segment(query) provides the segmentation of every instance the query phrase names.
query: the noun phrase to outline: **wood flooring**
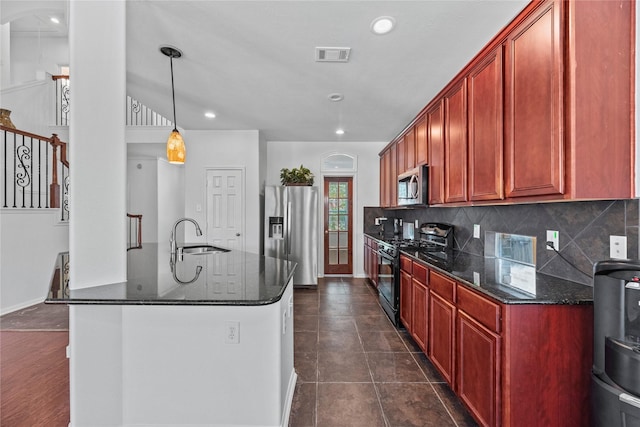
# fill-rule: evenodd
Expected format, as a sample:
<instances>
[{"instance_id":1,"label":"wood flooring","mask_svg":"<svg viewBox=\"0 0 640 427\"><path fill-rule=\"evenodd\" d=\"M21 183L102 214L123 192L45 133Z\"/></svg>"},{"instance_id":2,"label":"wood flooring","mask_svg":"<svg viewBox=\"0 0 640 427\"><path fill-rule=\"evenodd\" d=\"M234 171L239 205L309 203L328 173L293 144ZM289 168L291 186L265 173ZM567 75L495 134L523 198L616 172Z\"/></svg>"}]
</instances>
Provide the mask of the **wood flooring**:
<instances>
[{"instance_id":1,"label":"wood flooring","mask_svg":"<svg viewBox=\"0 0 640 427\"><path fill-rule=\"evenodd\" d=\"M67 427L70 419L69 406L69 364L65 354L68 343L68 307L64 305L52 305L38 304L0 317L0 427Z\"/></svg>"}]
</instances>

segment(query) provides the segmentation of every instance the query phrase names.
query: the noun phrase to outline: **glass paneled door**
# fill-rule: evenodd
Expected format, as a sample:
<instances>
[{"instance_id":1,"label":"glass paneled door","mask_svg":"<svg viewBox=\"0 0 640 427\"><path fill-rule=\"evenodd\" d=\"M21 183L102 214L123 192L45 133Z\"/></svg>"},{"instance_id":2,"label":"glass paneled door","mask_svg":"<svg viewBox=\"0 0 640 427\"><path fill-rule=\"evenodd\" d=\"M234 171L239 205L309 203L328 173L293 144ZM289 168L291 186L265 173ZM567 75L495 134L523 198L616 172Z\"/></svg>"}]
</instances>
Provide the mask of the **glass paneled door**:
<instances>
[{"instance_id":1,"label":"glass paneled door","mask_svg":"<svg viewBox=\"0 0 640 427\"><path fill-rule=\"evenodd\" d=\"M352 209L352 177L324 177L324 274L353 274L352 257L352 228L353 224Z\"/></svg>"}]
</instances>

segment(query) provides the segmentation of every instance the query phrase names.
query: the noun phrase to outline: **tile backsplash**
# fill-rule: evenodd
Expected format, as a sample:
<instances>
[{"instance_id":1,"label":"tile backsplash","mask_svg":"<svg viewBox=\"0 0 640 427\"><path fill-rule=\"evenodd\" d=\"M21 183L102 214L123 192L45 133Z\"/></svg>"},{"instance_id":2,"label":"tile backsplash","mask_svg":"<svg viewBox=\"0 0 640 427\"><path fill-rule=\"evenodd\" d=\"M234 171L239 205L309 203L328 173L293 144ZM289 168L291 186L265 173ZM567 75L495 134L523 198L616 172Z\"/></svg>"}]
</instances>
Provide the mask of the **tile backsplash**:
<instances>
[{"instance_id":1,"label":"tile backsplash","mask_svg":"<svg viewBox=\"0 0 640 427\"><path fill-rule=\"evenodd\" d=\"M383 216L389 219L384 222L385 236L393 236L393 218L401 218L405 221L450 223L455 226L455 248L464 252L484 256L484 232L488 231L533 236L537 239L536 255L538 272L581 283L591 285L593 264L597 261L609 259L609 235L627 236L627 256L631 259L639 259L639 199L592 201L486 206L421 208L417 209L386 209L371 207L364 207L364 232L377 235L382 227L374 225L374 218ZM559 230L559 251L562 257L552 251L546 249L546 230ZM481 238L473 238L473 224L480 224ZM562 256L575 265L580 271L572 266Z\"/></svg>"}]
</instances>

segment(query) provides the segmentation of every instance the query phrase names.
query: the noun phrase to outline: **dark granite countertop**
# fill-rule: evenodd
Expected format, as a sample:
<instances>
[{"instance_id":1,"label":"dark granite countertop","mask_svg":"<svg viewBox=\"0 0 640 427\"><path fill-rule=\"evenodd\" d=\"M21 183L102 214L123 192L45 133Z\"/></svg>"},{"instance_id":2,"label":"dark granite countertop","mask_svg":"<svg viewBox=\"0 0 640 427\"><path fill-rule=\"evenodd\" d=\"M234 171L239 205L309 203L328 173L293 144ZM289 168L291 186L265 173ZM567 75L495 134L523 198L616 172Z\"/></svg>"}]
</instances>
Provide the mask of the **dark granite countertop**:
<instances>
[{"instance_id":1,"label":"dark granite countertop","mask_svg":"<svg viewBox=\"0 0 640 427\"><path fill-rule=\"evenodd\" d=\"M296 264L291 261L283 260L240 251L220 252L205 254L185 254L181 261L175 259L173 265L168 246L146 243L142 248L129 250L127 254L127 281L88 288L71 290L68 287L68 277L63 273L68 271L69 256L67 252L59 255L57 265L60 270L54 273L50 294L44 302L51 303L78 304L142 305L265 305L279 301L293 275Z\"/></svg>"},{"instance_id":2,"label":"dark granite countertop","mask_svg":"<svg viewBox=\"0 0 640 427\"><path fill-rule=\"evenodd\" d=\"M560 305L593 304L593 287L582 284L535 272L535 294L521 291L513 287L502 284L496 280L498 268L496 258L487 258L458 251L451 251L452 260L448 265L448 269L430 262L420 251L401 250L402 254L426 264L432 269L454 279L460 283L505 304L553 304ZM366 234L370 237L378 239L375 235Z\"/></svg>"}]
</instances>

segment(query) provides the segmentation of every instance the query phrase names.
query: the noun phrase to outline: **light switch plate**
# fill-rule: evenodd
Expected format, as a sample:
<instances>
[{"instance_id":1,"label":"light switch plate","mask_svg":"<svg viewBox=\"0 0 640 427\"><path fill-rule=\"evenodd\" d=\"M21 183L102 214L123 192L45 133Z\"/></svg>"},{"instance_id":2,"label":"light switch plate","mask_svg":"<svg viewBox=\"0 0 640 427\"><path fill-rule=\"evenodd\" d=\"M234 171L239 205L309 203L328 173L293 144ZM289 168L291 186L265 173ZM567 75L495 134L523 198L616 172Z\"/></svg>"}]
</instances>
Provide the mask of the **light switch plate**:
<instances>
[{"instance_id":1,"label":"light switch plate","mask_svg":"<svg viewBox=\"0 0 640 427\"><path fill-rule=\"evenodd\" d=\"M480 238L480 225L478 224L474 224L473 231L473 237L476 238Z\"/></svg>"},{"instance_id":2,"label":"light switch plate","mask_svg":"<svg viewBox=\"0 0 640 427\"><path fill-rule=\"evenodd\" d=\"M627 236L620 236L610 235L610 258L615 259L627 259Z\"/></svg>"}]
</instances>

